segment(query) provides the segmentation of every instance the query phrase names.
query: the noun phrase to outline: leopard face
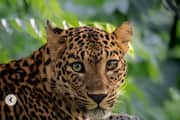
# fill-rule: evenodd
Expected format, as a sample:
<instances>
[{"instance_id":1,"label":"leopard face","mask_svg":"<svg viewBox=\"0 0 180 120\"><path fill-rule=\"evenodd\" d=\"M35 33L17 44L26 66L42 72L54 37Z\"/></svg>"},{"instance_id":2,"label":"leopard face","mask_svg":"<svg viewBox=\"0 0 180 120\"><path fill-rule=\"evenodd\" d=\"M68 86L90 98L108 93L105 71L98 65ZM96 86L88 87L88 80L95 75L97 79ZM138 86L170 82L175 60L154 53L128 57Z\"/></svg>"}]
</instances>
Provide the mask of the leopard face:
<instances>
[{"instance_id":1,"label":"leopard face","mask_svg":"<svg viewBox=\"0 0 180 120\"><path fill-rule=\"evenodd\" d=\"M112 119L117 117L112 115L109 117L111 110L116 98L117 90L122 84L124 82L124 78L126 74L126 66L124 57L128 49L128 43L132 35L132 31L130 26L128 23L124 23L113 32L112 33L108 33L99 29L90 27L83 27L71 28L64 30L56 27L52 27L48 21L47 26L47 43L29 56L21 59L12 61L7 64L0 64L0 104L2 109L0 109L0 119L4 120L7 119L16 119L20 120L29 119L38 119L85 120ZM14 94L17 98L17 103L13 106L9 106L4 99L9 94ZM119 119L123 118L120 114ZM128 120L130 118L125 116Z\"/></svg>"},{"instance_id":2,"label":"leopard face","mask_svg":"<svg viewBox=\"0 0 180 120\"><path fill-rule=\"evenodd\" d=\"M58 28L53 28L49 22L47 25L47 37L48 41L47 45L50 52L50 56L52 64L51 69L50 77L52 78L50 82L51 86L56 93L61 93L70 97L74 101L76 106L87 116L92 119L105 118L110 115L112 107L115 101L117 93L117 89L121 86L124 81L126 73L126 65L124 57L128 49L128 43L132 35L132 31L130 25L127 23L125 23L118 28L112 33L108 33L97 28L85 27L72 28L65 30Z\"/></svg>"}]
</instances>

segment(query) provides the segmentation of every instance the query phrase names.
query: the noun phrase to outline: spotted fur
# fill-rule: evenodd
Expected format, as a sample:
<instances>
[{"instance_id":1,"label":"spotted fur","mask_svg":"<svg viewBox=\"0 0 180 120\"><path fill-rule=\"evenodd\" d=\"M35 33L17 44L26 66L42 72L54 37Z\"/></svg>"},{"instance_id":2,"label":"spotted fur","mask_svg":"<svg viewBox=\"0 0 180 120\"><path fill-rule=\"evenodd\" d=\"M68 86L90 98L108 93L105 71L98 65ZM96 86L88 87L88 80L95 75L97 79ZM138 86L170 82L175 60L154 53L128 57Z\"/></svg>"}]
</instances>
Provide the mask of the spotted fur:
<instances>
[{"instance_id":1,"label":"spotted fur","mask_svg":"<svg viewBox=\"0 0 180 120\"><path fill-rule=\"evenodd\" d=\"M73 120L99 120L103 119L110 120L136 120L127 115L110 115L112 107L115 102L117 89L118 89L124 81L126 73L126 64L124 57L128 49L128 43L132 35L132 31L129 24L125 23L118 28L112 34L99 29L90 27L83 27L71 28L64 30L57 27L52 27L48 21L46 29L47 29L47 43L36 51L31 55L25 58L18 60L14 60L7 64L0 64L0 119L3 120ZM13 106L8 106L3 99L9 94L14 94L17 99L17 103Z\"/></svg>"}]
</instances>

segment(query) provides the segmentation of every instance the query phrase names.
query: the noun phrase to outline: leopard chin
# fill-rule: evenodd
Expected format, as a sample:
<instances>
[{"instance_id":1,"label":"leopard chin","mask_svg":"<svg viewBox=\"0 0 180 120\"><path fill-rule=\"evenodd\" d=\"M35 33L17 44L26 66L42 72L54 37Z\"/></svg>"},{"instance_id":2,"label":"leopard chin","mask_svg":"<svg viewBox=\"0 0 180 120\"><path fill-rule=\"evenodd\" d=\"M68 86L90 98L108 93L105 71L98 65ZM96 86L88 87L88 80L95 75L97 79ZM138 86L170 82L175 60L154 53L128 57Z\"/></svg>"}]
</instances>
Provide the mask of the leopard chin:
<instances>
[{"instance_id":1,"label":"leopard chin","mask_svg":"<svg viewBox=\"0 0 180 120\"><path fill-rule=\"evenodd\" d=\"M88 119L89 118L91 120L99 120L108 118L111 114L112 113L108 110L106 110L99 108L98 108L91 110L87 111L86 115Z\"/></svg>"}]
</instances>

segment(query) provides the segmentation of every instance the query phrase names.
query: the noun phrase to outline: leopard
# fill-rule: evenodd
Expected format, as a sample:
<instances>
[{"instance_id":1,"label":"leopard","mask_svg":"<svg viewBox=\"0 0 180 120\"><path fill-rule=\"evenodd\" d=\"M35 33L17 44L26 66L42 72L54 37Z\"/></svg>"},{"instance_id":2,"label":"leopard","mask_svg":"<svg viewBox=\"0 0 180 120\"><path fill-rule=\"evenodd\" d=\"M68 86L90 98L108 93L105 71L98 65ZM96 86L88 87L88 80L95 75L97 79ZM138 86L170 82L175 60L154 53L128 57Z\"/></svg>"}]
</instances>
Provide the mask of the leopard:
<instances>
[{"instance_id":1,"label":"leopard","mask_svg":"<svg viewBox=\"0 0 180 120\"><path fill-rule=\"evenodd\" d=\"M112 113L112 108L115 103L119 89L125 81L127 70L125 56L129 48L129 43L132 38L132 25L128 22L124 22L112 32L107 32L104 30L97 28L88 26L72 27L65 29L63 29L54 25L48 20L45 27L46 31L46 36L47 42L38 49L34 51L31 55L16 60L12 60L9 62L0 64L0 119L3 120L138 120L137 116L125 114L118 114ZM15 96L16 102L14 105L10 105L5 101L6 97L11 94Z\"/></svg>"}]
</instances>

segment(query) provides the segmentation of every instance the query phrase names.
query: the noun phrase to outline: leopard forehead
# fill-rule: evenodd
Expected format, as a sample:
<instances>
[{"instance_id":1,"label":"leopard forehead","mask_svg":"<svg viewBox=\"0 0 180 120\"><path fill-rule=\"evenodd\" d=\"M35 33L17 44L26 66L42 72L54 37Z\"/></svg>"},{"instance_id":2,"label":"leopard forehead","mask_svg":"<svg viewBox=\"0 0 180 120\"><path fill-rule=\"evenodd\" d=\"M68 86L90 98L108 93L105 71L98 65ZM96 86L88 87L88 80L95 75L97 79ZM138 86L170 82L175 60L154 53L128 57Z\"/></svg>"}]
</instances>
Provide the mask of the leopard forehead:
<instances>
[{"instance_id":1,"label":"leopard forehead","mask_svg":"<svg viewBox=\"0 0 180 120\"><path fill-rule=\"evenodd\" d=\"M97 28L89 27L80 27L76 28L71 28L65 31L66 32L68 37L67 36L69 46L72 48L72 43L77 45L79 47L83 47L85 43L86 43L85 47L87 48L91 47L89 48L93 48L95 49L101 47L108 47L108 43L112 41L113 38L114 40L114 36L109 34L109 33L106 32Z\"/></svg>"},{"instance_id":2,"label":"leopard forehead","mask_svg":"<svg viewBox=\"0 0 180 120\"><path fill-rule=\"evenodd\" d=\"M88 57L89 57L90 61L98 62L101 58L102 54L104 53L108 56L109 53L107 52L119 51L117 52L121 53L120 48L119 50L117 44L116 46L115 36L114 34L110 34L104 31L97 28L89 27L80 27L76 28L71 28L67 30L65 30L66 36L65 35L66 43L66 56L67 54L70 55L72 58L72 54L74 54L74 57L78 55L83 59L85 53Z\"/></svg>"}]
</instances>

